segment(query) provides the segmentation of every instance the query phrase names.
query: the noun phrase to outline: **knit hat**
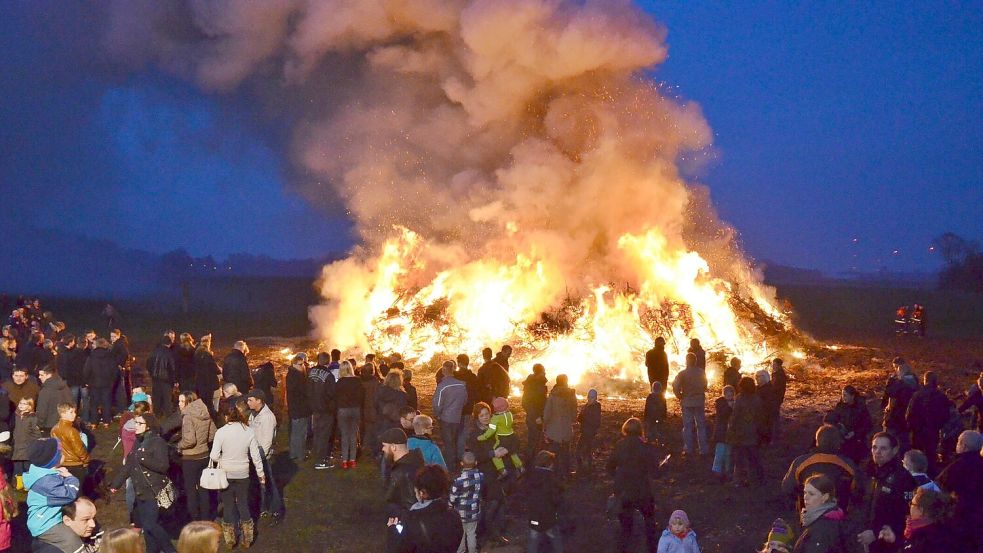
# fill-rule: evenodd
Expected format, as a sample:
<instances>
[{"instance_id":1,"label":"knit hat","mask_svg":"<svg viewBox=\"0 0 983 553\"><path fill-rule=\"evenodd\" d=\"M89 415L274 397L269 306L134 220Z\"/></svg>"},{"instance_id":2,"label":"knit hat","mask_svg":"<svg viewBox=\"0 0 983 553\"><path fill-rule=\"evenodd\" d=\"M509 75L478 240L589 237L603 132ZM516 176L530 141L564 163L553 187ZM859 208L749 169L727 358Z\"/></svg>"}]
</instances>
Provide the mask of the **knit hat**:
<instances>
[{"instance_id":1,"label":"knit hat","mask_svg":"<svg viewBox=\"0 0 983 553\"><path fill-rule=\"evenodd\" d=\"M589 401L596 401L598 396L598 394L597 390L592 388L588 392L587 397Z\"/></svg>"},{"instance_id":2,"label":"knit hat","mask_svg":"<svg viewBox=\"0 0 983 553\"><path fill-rule=\"evenodd\" d=\"M59 464L61 460L61 448L57 439L51 438L46 439L39 439L32 443L28 448L28 457L31 464L45 469L49 469L53 468Z\"/></svg>"},{"instance_id":3,"label":"knit hat","mask_svg":"<svg viewBox=\"0 0 983 553\"><path fill-rule=\"evenodd\" d=\"M495 397L492 402L493 411L496 413L503 412L507 411L509 407L508 402L505 398L499 397Z\"/></svg>"},{"instance_id":4,"label":"knit hat","mask_svg":"<svg viewBox=\"0 0 983 553\"><path fill-rule=\"evenodd\" d=\"M789 524L785 522L782 518L778 518L773 523L767 539L767 546L774 548L779 548L787 552L791 550L795 542L793 530Z\"/></svg>"},{"instance_id":5,"label":"knit hat","mask_svg":"<svg viewBox=\"0 0 983 553\"><path fill-rule=\"evenodd\" d=\"M684 523L688 528L690 525L690 521L687 514L682 510L675 510L671 515L669 521L671 523L673 519L678 519Z\"/></svg>"},{"instance_id":6,"label":"knit hat","mask_svg":"<svg viewBox=\"0 0 983 553\"><path fill-rule=\"evenodd\" d=\"M380 442L384 444L407 444L407 437L404 431L399 428L391 428L381 434L379 437Z\"/></svg>"}]
</instances>

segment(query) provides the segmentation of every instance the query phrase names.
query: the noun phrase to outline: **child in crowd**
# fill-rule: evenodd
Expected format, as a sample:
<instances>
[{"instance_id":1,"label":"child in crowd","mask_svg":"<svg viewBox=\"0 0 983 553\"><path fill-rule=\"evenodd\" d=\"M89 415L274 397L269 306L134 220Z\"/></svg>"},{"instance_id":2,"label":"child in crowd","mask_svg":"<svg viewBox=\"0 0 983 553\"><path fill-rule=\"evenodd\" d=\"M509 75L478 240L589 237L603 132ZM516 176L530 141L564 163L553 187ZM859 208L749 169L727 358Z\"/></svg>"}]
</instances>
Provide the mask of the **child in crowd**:
<instances>
[{"instance_id":1,"label":"child in crowd","mask_svg":"<svg viewBox=\"0 0 983 553\"><path fill-rule=\"evenodd\" d=\"M918 487L937 492L941 492L939 486L927 475L928 463L927 457L921 450L913 449L905 453L903 459L903 466L913 477Z\"/></svg>"},{"instance_id":2,"label":"child in crowd","mask_svg":"<svg viewBox=\"0 0 983 553\"><path fill-rule=\"evenodd\" d=\"M36 440L29 448L28 454L31 465L24 475L24 485L29 491L27 498L28 513L27 518L27 526L32 536L43 542L63 550L78 541L78 536L62 522L62 506L73 502L79 495L80 481L61 465L62 455L58 440L51 438Z\"/></svg>"},{"instance_id":3,"label":"child in crowd","mask_svg":"<svg viewBox=\"0 0 983 553\"><path fill-rule=\"evenodd\" d=\"M407 404L415 409L419 410L418 399L417 389L412 384L413 373L411 369L402 369L403 379L403 388L406 394L407 400Z\"/></svg>"},{"instance_id":4,"label":"child in crowd","mask_svg":"<svg viewBox=\"0 0 983 553\"><path fill-rule=\"evenodd\" d=\"M72 404L62 403L57 406L60 421L51 429L51 437L58 439L62 455L62 461L61 465L77 478L84 487L88 473L89 453L82 435L75 425L77 417L76 409Z\"/></svg>"},{"instance_id":5,"label":"child in crowd","mask_svg":"<svg viewBox=\"0 0 983 553\"><path fill-rule=\"evenodd\" d=\"M474 453L466 450L462 458L462 472L453 482L449 496L450 505L458 512L463 525L464 533L457 553L477 553L477 529L480 512L482 487L483 483L483 473L476 468L477 462Z\"/></svg>"},{"instance_id":6,"label":"child in crowd","mask_svg":"<svg viewBox=\"0 0 983 553\"><path fill-rule=\"evenodd\" d=\"M508 450L512 463L519 471L523 471L523 463L518 454L519 448L518 439L513 430L513 416L509 410L509 406L506 398L498 397L493 400L492 405L494 412L489 423L488 428L482 435L476 438L480 441L495 440L493 448L503 447ZM508 474L503 458L495 457L491 460L499 474L499 478L503 478Z\"/></svg>"},{"instance_id":7,"label":"child in crowd","mask_svg":"<svg viewBox=\"0 0 983 553\"><path fill-rule=\"evenodd\" d=\"M16 489L21 490L25 489L23 483L23 474L28 469L29 463L28 449L31 444L42 437L35 412L35 401L31 398L23 398L18 402L14 433L14 445L12 454L13 468L13 474L15 475Z\"/></svg>"},{"instance_id":8,"label":"child in crowd","mask_svg":"<svg viewBox=\"0 0 983 553\"><path fill-rule=\"evenodd\" d=\"M716 414L714 424L713 440L715 444L715 451L712 469L713 473L720 479L721 483L725 482L733 470L731 455L731 445L726 443L727 428L735 400L735 388L730 385L725 385L722 392L722 396L715 399L715 408Z\"/></svg>"},{"instance_id":9,"label":"child in crowd","mask_svg":"<svg viewBox=\"0 0 983 553\"><path fill-rule=\"evenodd\" d=\"M535 457L533 469L522 480L526 493L530 534L528 547L529 551L539 551L543 542L549 543L548 551L563 551L562 534L559 523L560 513L563 507L563 489L558 476L554 473L555 455L548 451L539 451Z\"/></svg>"},{"instance_id":10,"label":"child in crowd","mask_svg":"<svg viewBox=\"0 0 983 553\"><path fill-rule=\"evenodd\" d=\"M795 545L795 536L792 527L781 518L777 518L773 523L765 544L760 553L791 553Z\"/></svg>"},{"instance_id":11,"label":"child in crowd","mask_svg":"<svg viewBox=\"0 0 983 553\"><path fill-rule=\"evenodd\" d=\"M10 551L11 546L12 532L11 521L15 519L19 513L17 500L13 496L5 475L2 469L0 469L0 552Z\"/></svg>"},{"instance_id":12,"label":"child in crowd","mask_svg":"<svg viewBox=\"0 0 983 553\"><path fill-rule=\"evenodd\" d=\"M439 448L432 440L431 436L433 429L433 419L426 415L421 414L414 417L412 422L414 434L408 439L407 443L408 449L420 449L424 459L425 464L437 464L446 469L448 468Z\"/></svg>"},{"instance_id":13,"label":"child in crowd","mask_svg":"<svg viewBox=\"0 0 983 553\"><path fill-rule=\"evenodd\" d=\"M667 417L667 404L661 382L656 381L651 384L651 392L646 399L644 414L644 422L646 439L651 445L660 444L662 435L662 428Z\"/></svg>"},{"instance_id":14,"label":"child in crowd","mask_svg":"<svg viewBox=\"0 0 983 553\"><path fill-rule=\"evenodd\" d=\"M690 522L686 513L681 510L676 510L671 514L668 526L663 532L658 544L658 553L700 553L700 549L697 542L696 534L691 528Z\"/></svg>"},{"instance_id":15,"label":"child in crowd","mask_svg":"<svg viewBox=\"0 0 983 553\"><path fill-rule=\"evenodd\" d=\"M578 413L577 420L580 424L580 435L577 446L576 459L578 473L586 467L586 472L591 472L593 468L593 458L594 442L601 425L601 406L597 398L598 394L597 389L590 389L587 396L587 402Z\"/></svg>"}]
</instances>

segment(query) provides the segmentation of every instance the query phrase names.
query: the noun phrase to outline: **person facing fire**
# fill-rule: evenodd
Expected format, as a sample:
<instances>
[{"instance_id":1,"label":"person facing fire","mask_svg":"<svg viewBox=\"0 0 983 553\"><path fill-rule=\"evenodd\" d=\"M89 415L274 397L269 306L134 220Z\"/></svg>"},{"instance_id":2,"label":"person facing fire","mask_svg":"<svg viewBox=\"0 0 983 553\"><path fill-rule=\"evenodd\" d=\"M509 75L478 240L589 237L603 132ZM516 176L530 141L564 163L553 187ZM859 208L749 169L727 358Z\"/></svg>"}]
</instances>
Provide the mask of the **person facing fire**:
<instances>
[{"instance_id":1,"label":"person facing fire","mask_svg":"<svg viewBox=\"0 0 983 553\"><path fill-rule=\"evenodd\" d=\"M909 322L908 315L909 307L906 305L902 305L897 308L895 318L896 334L900 335L903 334L907 334L909 330Z\"/></svg>"},{"instance_id":2,"label":"person facing fire","mask_svg":"<svg viewBox=\"0 0 983 553\"><path fill-rule=\"evenodd\" d=\"M667 355L665 351L665 340L661 335L655 339L653 348L646 352L645 361L645 365L647 369L649 384L650 387L656 381L660 382L661 389L665 390L668 386L669 368Z\"/></svg>"}]
</instances>

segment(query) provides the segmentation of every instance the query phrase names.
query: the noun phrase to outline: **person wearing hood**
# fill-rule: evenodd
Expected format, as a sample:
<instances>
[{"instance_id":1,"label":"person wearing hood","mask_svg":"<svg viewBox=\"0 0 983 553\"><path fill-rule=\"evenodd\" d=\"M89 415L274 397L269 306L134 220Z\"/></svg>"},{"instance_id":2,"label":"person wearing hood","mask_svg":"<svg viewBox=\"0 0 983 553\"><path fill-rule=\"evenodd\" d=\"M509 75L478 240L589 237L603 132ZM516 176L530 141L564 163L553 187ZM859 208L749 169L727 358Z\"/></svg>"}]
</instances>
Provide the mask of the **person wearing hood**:
<instances>
[{"instance_id":1,"label":"person wearing hood","mask_svg":"<svg viewBox=\"0 0 983 553\"><path fill-rule=\"evenodd\" d=\"M39 391L36 411L39 425L44 433L48 433L60 420L58 405L66 403L74 405L71 392L67 384L58 374L54 366L46 365L39 370L38 374L42 389Z\"/></svg>"},{"instance_id":2,"label":"person wearing hood","mask_svg":"<svg viewBox=\"0 0 983 553\"><path fill-rule=\"evenodd\" d=\"M24 487L28 490L27 501L27 527L32 537L36 538L40 541L58 547L64 551L66 547L74 543L70 531L62 522L62 506L72 503L78 496L81 482L65 468L61 467L62 455L58 441L53 438L37 440L30 445L28 451L30 466L23 476Z\"/></svg>"},{"instance_id":3,"label":"person wearing hood","mask_svg":"<svg viewBox=\"0 0 983 553\"><path fill-rule=\"evenodd\" d=\"M112 415L111 408L112 390L119 377L119 370L115 358L109 348L111 344L104 338L96 338L93 347L83 367L84 379L90 390L90 423L96 424L101 420L104 427L108 427ZM101 418L99 414L101 409Z\"/></svg>"},{"instance_id":4,"label":"person wearing hood","mask_svg":"<svg viewBox=\"0 0 983 553\"><path fill-rule=\"evenodd\" d=\"M132 418L135 425L138 442L136 446L127 456L109 484L110 491L115 494L128 478L132 481L136 495L136 501L134 513L137 525L142 529L148 553L177 553L167 532L160 524L160 508L156 496L165 488L171 484L167 474L170 465L167 444L159 435L159 425L155 416L149 412Z\"/></svg>"},{"instance_id":5,"label":"person wearing hood","mask_svg":"<svg viewBox=\"0 0 983 553\"><path fill-rule=\"evenodd\" d=\"M800 517L802 531L791 553L837 553L850 551L853 544L852 538L846 530L845 514L838 504L836 493L837 487L833 480L821 473L808 478L803 487L803 499Z\"/></svg>"},{"instance_id":6,"label":"person wearing hood","mask_svg":"<svg viewBox=\"0 0 983 553\"><path fill-rule=\"evenodd\" d=\"M527 437L527 444L526 453L527 459L533 459L541 448L543 431L543 418L547 396L547 379L545 375L545 367L538 363L533 365L532 372L523 382L522 405L526 415Z\"/></svg>"},{"instance_id":7,"label":"person wearing hood","mask_svg":"<svg viewBox=\"0 0 983 553\"><path fill-rule=\"evenodd\" d=\"M691 529L691 524L687 514L681 510L676 510L671 514L668 525L661 535L658 544L658 553L700 553L700 549L697 541L696 533Z\"/></svg>"},{"instance_id":8,"label":"person wearing hood","mask_svg":"<svg viewBox=\"0 0 983 553\"><path fill-rule=\"evenodd\" d=\"M434 417L439 421L441 437L443 444L443 455L451 471L456 470L460 459L458 446L462 430L461 421L461 411L468 399L466 384L455 377L454 373L456 365L452 360L444 361L441 371L444 375L434 392L432 400Z\"/></svg>"},{"instance_id":9,"label":"person wearing hood","mask_svg":"<svg viewBox=\"0 0 983 553\"><path fill-rule=\"evenodd\" d=\"M598 393L596 389L589 389L587 397L587 402L581 409L577 416L577 421L580 425L580 435L578 440L576 460L578 475L586 465L587 472L591 472L593 468L593 461L594 443L601 426L601 406L598 400Z\"/></svg>"},{"instance_id":10,"label":"person wearing hood","mask_svg":"<svg viewBox=\"0 0 983 553\"><path fill-rule=\"evenodd\" d=\"M655 382L660 382L662 389L666 389L668 385L669 369L669 365L667 355L665 351L665 340L661 335L655 339L653 348L646 352L645 363L647 370L649 385Z\"/></svg>"},{"instance_id":11,"label":"person wearing hood","mask_svg":"<svg viewBox=\"0 0 983 553\"><path fill-rule=\"evenodd\" d=\"M213 441L217 429L203 401L193 391L185 391L178 396L178 407L182 415L181 438L176 447L181 455L181 464L188 512L191 520L211 520L210 491L200 486L200 476L209 463L209 444Z\"/></svg>"},{"instance_id":12,"label":"person wearing hood","mask_svg":"<svg viewBox=\"0 0 983 553\"><path fill-rule=\"evenodd\" d=\"M577 414L577 402L574 389L568 386L568 375L563 374L556 376L556 382L547 399L543 416L545 437L548 441L548 448L556 455L558 474L561 478L566 478L570 471L570 443L573 437L573 427Z\"/></svg>"},{"instance_id":13,"label":"person wearing hood","mask_svg":"<svg viewBox=\"0 0 983 553\"><path fill-rule=\"evenodd\" d=\"M173 412L172 391L177 380L176 364L172 348L171 338L165 334L146 361L146 367L151 379L151 387L152 403L156 413L165 418Z\"/></svg>"},{"instance_id":14,"label":"person wearing hood","mask_svg":"<svg viewBox=\"0 0 983 553\"><path fill-rule=\"evenodd\" d=\"M223 360L222 367L222 378L224 383L232 383L236 385L238 390L244 393L248 392L252 387L252 381L247 359L249 348L245 341L239 341L235 342L232 349Z\"/></svg>"},{"instance_id":15,"label":"person wearing hood","mask_svg":"<svg viewBox=\"0 0 983 553\"><path fill-rule=\"evenodd\" d=\"M910 446L909 429L906 420L907 409L913 396L919 387L917 378L913 373L911 366L901 357L896 357L893 361L895 372L888 378L882 398L881 407L884 411L883 422L883 430L892 434L899 439L901 451L906 451Z\"/></svg>"}]
</instances>

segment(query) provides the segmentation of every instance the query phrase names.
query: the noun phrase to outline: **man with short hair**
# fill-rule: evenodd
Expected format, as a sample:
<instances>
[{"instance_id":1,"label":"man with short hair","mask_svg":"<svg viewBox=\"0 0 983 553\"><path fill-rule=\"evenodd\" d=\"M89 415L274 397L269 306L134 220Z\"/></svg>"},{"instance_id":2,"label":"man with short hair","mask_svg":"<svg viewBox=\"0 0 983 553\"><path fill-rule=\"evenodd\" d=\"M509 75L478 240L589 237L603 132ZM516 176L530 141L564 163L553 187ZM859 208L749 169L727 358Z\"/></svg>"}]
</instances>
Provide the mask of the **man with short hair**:
<instances>
[{"instance_id":1,"label":"man with short hair","mask_svg":"<svg viewBox=\"0 0 983 553\"><path fill-rule=\"evenodd\" d=\"M508 398L510 394L510 379L507 371L497 362L492 357L492 352L491 348L484 348L482 352L484 363L479 369L477 374L478 392L478 400L486 403L490 405L495 397L501 397Z\"/></svg>"},{"instance_id":2,"label":"man with short hair","mask_svg":"<svg viewBox=\"0 0 983 553\"><path fill-rule=\"evenodd\" d=\"M845 513L849 506L851 498L863 492L862 476L857 466L848 458L841 454L842 436L837 428L825 423L815 433L816 451L799 456L793 460L781 484L782 493L789 499L794 499L798 511L804 507L802 494L805 481L812 476L823 475L829 478L836 485L836 498L839 506Z\"/></svg>"},{"instance_id":3,"label":"man with short hair","mask_svg":"<svg viewBox=\"0 0 983 553\"><path fill-rule=\"evenodd\" d=\"M976 431L966 430L958 438L955 458L937 477L936 482L944 492L952 494L955 499L952 527L960 531L965 542L976 547L983 546L983 456L983 435Z\"/></svg>"},{"instance_id":4,"label":"man with short hair","mask_svg":"<svg viewBox=\"0 0 983 553\"><path fill-rule=\"evenodd\" d=\"M65 545L59 547L34 538L31 547L32 553L96 553L100 550L103 533L99 528L96 520L97 510L95 505L88 497L80 496L72 503L67 504L62 507L62 524L65 529L59 533L65 538Z\"/></svg>"},{"instance_id":5,"label":"man with short hair","mask_svg":"<svg viewBox=\"0 0 983 553\"><path fill-rule=\"evenodd\" d=\"M897 438L889 432L878 432L872 437L871 458L867 465L865 473L868 477L865 501L865 530L857 536L858 541L869 548L871 552L894 551L893 546L876 539L885 526L889 527L897 537L903 534L909 503L917 486L915 481L909 472L905 470L898 455L900 444Z\"/></svg>"},{"instance_id":6,"label":"man with short hair","mask_svg":"<svg viewBox=\"0 0 983 553\"><path fill-rule=\"evenodd\" d=\"M913 394L908 406L905 419L907 425L911 433L911 442L912 448L920 450L924 453L928 461L928 473L935 475L939 457L937 453L940 431L949 419L949 415L951 403L943 391L938 389L937 375L932 371L927 371L923 376L923 387Z\"/></svg>"},{"instance_id":7,"label":"man with short hair","mask_svg":"<svg viewBox=\"0 0 983 553\"><path fill-rule=\"evenodd\" d=\"M100 421L99 415L100 407L102 412L101 420L104 427L108 427L112 417L111 408L112 390L119 377L119 369L111 352L109 341L104 338L94 338L93 347L83 367L84 379L90 390L90 422L94 424Z\"/></svg>"},{"instance_id":8,"label":"man with short hair","mask_svg":"<svg viewBox=\"0 0 983 553\"><path fill-rule=\"evenodd\" d=\"M10 412L15 413L20 400L26 398L30 399L36 403L40 389L40 386L36 379L30 376L26 368L22 367L15 367L10 380L3 382L2 386L7 393L9 401L11 405Z\"/></svg>"},{"instance_id":9,"label":"man with short hair","mask_svg":"<svg viewBox=\"0 0 983 553\"><path fill-rule=\"evenodd\" d=\"M88 391L85 385L83 369L86 355L77 347L77 341L74 334L65 334L58 347L57 364L58 372L65 380L72 394L74 403L78 408L80 418L84 421L89 421L88 404Z\"/></svg>"},{"instance_id":10,"label":"man with short hair","mask_svg":"<svg viewBox=\"0 0 983 553\"><path fill-rule=\"evenodd\" d=\"M172 344L170 336L164 335L146 361L146 367L152 381L151 396L154 412L162 418L166 418L173 412L172 393L177 375L175 358L171 348Z\"/></svg>"},{"instance_id":11,"label":"man with short hair","mask_svg":"<svg viewBox=\"0 0 983 553\"><path fill-rule=\"evenodd\" d=\"M456 361L456 369L454 373L454 377L465 384L467 392L467 400L461 410L461 427L462 431L459 434L457 454L458 458L461 459L466 448L467 438L468 432L463 430L470 428L472 420L472 414L475 403L478 403L479 389L478 380L476 374L469 369L470 360L468 354L457 354Z\"/></svg>"},{"instance_id":12,"label":"man with short hair","mask_svg":"<svg viewBox=\"0 0 983 553\"><path fill-rule=\"evenodd\" d=\"M547 397L547 381L544 365L537 363L532 366L532 373L523 381L523 390L521 403L526 415L527 437L527 449L526 453L527 459L533 459L541 448L543 432L543 418Z\"/></svg>"},{"instance_id":13,"label":"man with short hair","mask_svg":"<svg viewBox=\"0 0 983 553\"><path fill-rule=\"evenodd\" d=\"M319 352L317 358L318 364L311 368L308 373L308 399L312 413L313 435L313 455L316 461L314 468L318 470L333 468L334 464L330 461L333 442L333 433L335 425L335 391L336 379L330 367L331 359L327 353Z\"/></svg>"},{"instance_id":14,"label":"man with short hair","mask_svg":"<svg viewBox=\"0 0 983 553\"><path fill-rule=\"evenodd\" d=\"M662 390L666 390L668 386L669 368L668 359L665 350L665 340L661 335L655 339L653 348L646 352L645 359L645 363L650 388L652 383L657 381L661 383Z\"/></svg>"},{"instance_id":15,"label":"man with short hair","mask_svg":"<svg viewBox=\"0 0 983 553\"><path fill-rule=\"evenodd\" d=\"M240 392L248 392L252 387L251 376L246 355L250 352L247 343L241 340L234 343L233 348L224 359L222 365L222 376L223 382L235 384L237 388Z\"/></svg>"},{"instance_id":16,"label":"man with short hair","mask_svg":"<svg viewBox=\"0 0 983 553\"><path fill-rule=\"evenodd\" d=\"M684 455L693 455L698 448L700 455L706 455L709 451L706 428L705 409L707 382L705 371L698 366L696 354L688 353L686 357L686 368L677 375L673 383L673 391L682 406L683 426ZM694 445L694 433L698 444Z\"/></svg>"},{"instance_id":17,"label":"man with short hair","mask_svg":"<svg viewBox=\"0 0 983 553\"><path fill-rule=\"evenodd\" d=\"M312 413L308 396L308 388L306 372L307 368L307 356L303 353L299 353L292 358L290 367L285 378L285 384L287 407L287 414L290 421L289 451L290 459L298 463L306 459L306 441Z\"/></svg>"},{"instance_id":18,"label":"man with short hair","mask_svg":"<svg viewBox=\"0 0 983 553\"><path fill-rule=\"evenodd\" d=\"M456 364L449 360L444 362L441 371L444 376L436 387L432 400L434 417L439 421L443 450L443 454L452 473L457 470L459 459L458 449L462 430L461 421L462 410L468 398L466 384L454 377Z\"/></svg>"},{"instance_id":19,"label":"man with short hair","mask_svg":"<svg viewBox=\"0 0 983 553\"><path fill-rule=\"evenodd\" d=\"M261 518L272 517L271 525L277 525L281 521L283 512L283 502L272 471L273 447L277 425L276 418L266 403L267 399L261 390L252 390L246 396L246 402L251 412L249 426L254 431L263 461L263 472L266 476L265 482L260 482L261 498Z\"/></svg>"},{"instance_id":20,"label":"man with short hair","mask_svg":"<svg viewBox=\"0 0 983 553\"><path fill-rule=\"evenodd\" d=\"M391 468L387 482L384 500L387 505L388 517L403 517L417 501L413 483L417 470L424 466L423 454L417 449L409 449L407 445L408 440L405 432L398 428L391 428L380 435L382 453Z\"/></svg>"},{"instance_id":21,"label":"man with short hair","mask_svg":"<svg viewBox=\"0 0 983 553\"><path fill-rule=\"evenodd\" d=\"M128 339L119 328L114 328L110 332L111 353L116 363L119 377L114 386L112 394L114 408L116 413L120 413L126 410L129 404L131 393L130 371L131 361Z\"/></svg>"},{"instance_id":22,"label":"man with short hair","mask_svg":"<svg viewBox=\"0 0 983 553\"><path fill-rule=\"evenodd\" d=\"M38 396L36 412L39 427L47 434L60 420L58 409L59 404L67 403L72 404L72 394L64 380L59 376L54 366L48 365L41 368L38 373L41 386Z\"/></svg>"}]
</instances>

